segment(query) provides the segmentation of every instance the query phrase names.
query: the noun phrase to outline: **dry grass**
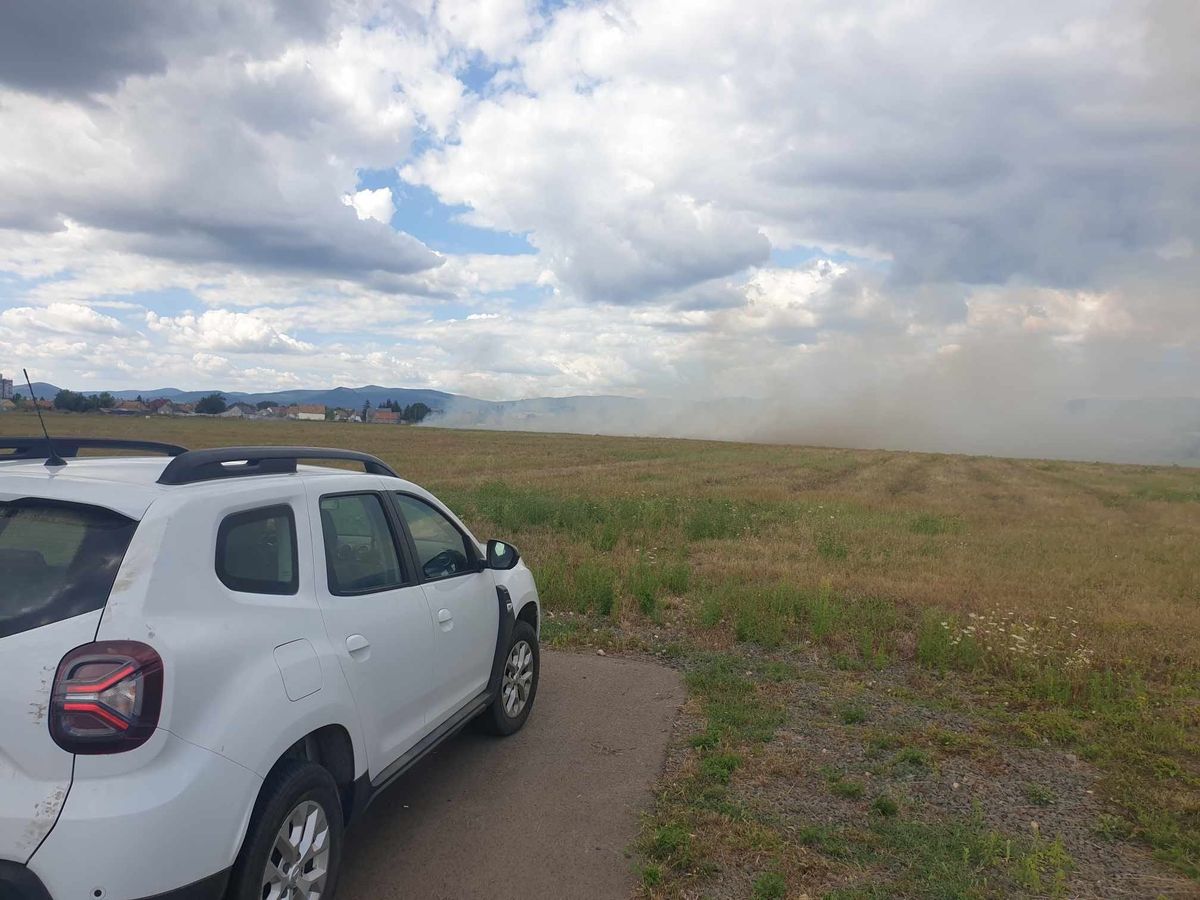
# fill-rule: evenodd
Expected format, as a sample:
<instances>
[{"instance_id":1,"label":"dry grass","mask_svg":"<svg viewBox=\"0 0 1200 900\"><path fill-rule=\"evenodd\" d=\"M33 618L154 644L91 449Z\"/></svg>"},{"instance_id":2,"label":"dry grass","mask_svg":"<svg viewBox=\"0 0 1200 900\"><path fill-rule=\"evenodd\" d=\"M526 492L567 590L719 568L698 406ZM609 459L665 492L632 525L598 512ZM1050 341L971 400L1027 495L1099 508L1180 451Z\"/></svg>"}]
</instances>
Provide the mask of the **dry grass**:
<instances>
[{"instance_id":1,"label":"dry grass","mask_svg":"<svg viewBox=\"0 0 1200 900\"><path fill-rule=\"evenodd\" d=\"M302 423L52 415L52 432L163 439L197 447L236 443L290 443L349 447L377 454L451 504L484 536L512 537L535 570L547 609L586 618L561 617L549 635L566 641L597 626L619 646L656 646L652 634L691 660L698 651L741 652L748 644L778 660L798 651L820 654L832 668L852 672L907 665L927 673L937 700L937 673L955 671L1018 739L1064 746L1100 766L1114 810L1105 831L1144 842L1180 871L1200 876L1200 693L1200 470L686 441ZM742 771L746 747L774 728L773 707L740 711L736 697L698 745L695 773L713 772L718 788ZM673 850L658 848L647 890L673 893ZM0 434L36 433L36 419L15 414L0 416ZM725 814L686 802L667 804L694 824ZM789 872L798 857L785 832L771 852ZM680 838L672 821L659 821L666 842ZM691 844L721 843L704 826Z\"/></svg>"},{"instance_id":2,"label":"dry grass","mask_svg":"<svg viewBox=\"0 0 1200 900\"><path fill-rule=\"evenodd\" d=\"M535 562L600 554L621 570L643 549L686 554L694 573L706 581L817 586L825 581L838 595L883 598L915 609L931 607L962 617L1000 610L1025 622L1044 623L1050 615L1076 620L1100 661L1131 662L1146 670L1167 671L1200 661L1200 470L629 438L459 431L400 427L53 415L51 428L65 434L96 433L164 439L195 448L233 443L294 443L343 446L378 454L407 476L469 506L481 489L500 484L510 491L514 523L528 532L523 549ZM555 526L524 528L529 506L566 499L588 501L612 508L613 534L581 539ZM713 538L687 541L688 515L722 519ZM0 416L0 434L33 433L37 421L25 415Z\"/></svg>"}]
</instances>

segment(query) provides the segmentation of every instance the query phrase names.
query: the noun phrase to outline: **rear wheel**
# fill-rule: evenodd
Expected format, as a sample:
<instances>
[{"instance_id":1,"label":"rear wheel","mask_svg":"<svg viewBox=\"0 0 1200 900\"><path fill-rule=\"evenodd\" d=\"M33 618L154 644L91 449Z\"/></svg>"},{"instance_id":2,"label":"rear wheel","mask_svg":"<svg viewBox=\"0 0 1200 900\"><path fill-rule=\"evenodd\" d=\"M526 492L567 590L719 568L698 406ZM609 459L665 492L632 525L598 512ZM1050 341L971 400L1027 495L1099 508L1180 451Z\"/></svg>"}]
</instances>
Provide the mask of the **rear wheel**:
<instances>
[{"instance_id":1,"label":"rear wheel","mask_svg":"<svg viewBox=\"0 0 1200 900\"><path fill-rule=\"evenodd\" d=\"M536 695L539 675L540 659L537 636L532 626L519 620L514 627L507 651L498 694L490 706L481 716L481 723L485 729L494 734L505 736L515 733L523 726L531 711Z\"/></svg>"},{"instance_id":2,"label":"rear wheel","mask_svg":"<svg viewBox=\"0 0 1200 900\"><path fill-rule=\"evenodd\" d=\"M250 823L246 838L233 870L228 894L229 900L331 900L335 889L342 847L342 813L336 784L327 770L317 764L302 760L289 760L279 766L264 785Z\"/></svg>"}]
</instances>

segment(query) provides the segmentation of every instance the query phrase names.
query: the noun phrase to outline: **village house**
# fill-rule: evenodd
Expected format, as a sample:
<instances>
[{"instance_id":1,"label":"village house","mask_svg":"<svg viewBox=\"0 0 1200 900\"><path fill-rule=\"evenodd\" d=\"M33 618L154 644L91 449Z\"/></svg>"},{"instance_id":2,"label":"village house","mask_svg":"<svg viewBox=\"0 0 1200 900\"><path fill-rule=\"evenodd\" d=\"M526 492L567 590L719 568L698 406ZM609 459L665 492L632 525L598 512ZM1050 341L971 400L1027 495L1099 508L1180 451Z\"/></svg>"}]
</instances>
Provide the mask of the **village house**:
<instances>
[{"instance_id":1,"label":"village house","mask_svg":"<svg viewBox=\"0 0 1200 900\"><path fill-rule=\"evenodd\" d=\"M295 407L289 407L289 417L301 420L316 421L325 421L326 406L317 404L302 404ZM292 408L296 410L295 415L291 413Z\"/></svg>"},{"instance_id":2,"label":"village house","mask_svg":"<svg viewBox=\"0 0 1200 900\"><path fill-rule=\"evenodd\" d=\"M368 421L375 424L399 424L399 417L397 413L388 409L371 409L368 414Z\"/></svg>"}]
</instances>

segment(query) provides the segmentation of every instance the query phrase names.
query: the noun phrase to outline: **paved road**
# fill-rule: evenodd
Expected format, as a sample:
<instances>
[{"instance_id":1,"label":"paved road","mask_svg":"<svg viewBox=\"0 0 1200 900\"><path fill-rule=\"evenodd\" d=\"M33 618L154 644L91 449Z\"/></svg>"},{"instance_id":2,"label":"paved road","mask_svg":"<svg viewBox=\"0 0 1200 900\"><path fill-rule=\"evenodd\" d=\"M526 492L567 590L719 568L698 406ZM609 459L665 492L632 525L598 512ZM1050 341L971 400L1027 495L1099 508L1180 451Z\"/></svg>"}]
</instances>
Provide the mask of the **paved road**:
<instances>
[{"instance_id":1,"label":"paved road","mask_svg":"<svg viewBox=\"0 0 1200 900\"><path fill-rule=\"evenodd\" d=\"M673 719L685 693L677 672L648 662L543 651L541 681L534 710L524 729L512 738L498 739L466 732L444 745L380 797L348 835L338 896L342 900L387 900L391 898L521 898L628 898L633 884L632 864L624 853L637 832L638 814L650 801L650 789L660 772Z\"/></svg>"}]
</instances>

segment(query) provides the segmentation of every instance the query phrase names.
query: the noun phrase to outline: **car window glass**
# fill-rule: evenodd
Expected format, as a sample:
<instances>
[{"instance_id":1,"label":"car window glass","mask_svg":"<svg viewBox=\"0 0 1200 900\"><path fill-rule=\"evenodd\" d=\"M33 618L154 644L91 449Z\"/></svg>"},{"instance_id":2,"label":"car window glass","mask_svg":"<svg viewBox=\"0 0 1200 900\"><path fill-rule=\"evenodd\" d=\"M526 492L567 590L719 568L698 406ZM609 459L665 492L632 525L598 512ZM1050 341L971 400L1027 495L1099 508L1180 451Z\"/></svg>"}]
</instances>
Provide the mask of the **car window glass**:
<instances>
[{"instance_id":1,"label":"car window glass","mask_svg":"<svg viewBox=\"0 0 1200 900\"><path fill-rule=\"evenodd\" d=\"M477 570L474 557L464 535L440 512L427 503L409 495L397 493L396 500L416 546L418 563L426 579L445 578Z\"/></svg>"},{"instance_id":2,"label":"car window glass","mask_svg":"<svg viewBox=\"0 0 1200 900\"><path fill-rule=\"evenodd\" d=\"M0 638L99 609L104 606L137 525L135 521L106 509L59 501L26 499L0 502Z\"/></svg>"},{"instance_id":3,"label":"car window glass","mask_svg":"<svg viewBox=\"0 0 1200 900\"><path fill-rule=\"evenodd\" d=\"M235 591L294 595L298 589L298 575L296 567L296 538L293 512L287 505L282 505L232 514L222 521L218 534L216 562L216 571L223 584Z\"/></svg>"},{"instance_id":4,"label":"car window glass","mask_svg":"<svg viewBox=\"0 0 1200 900\"><path fill-rule=\"evenodd\" d=\"M377 591L399 586L403 583L402 572L393 536L380 497L374 494L327 496L319 501L330 591L335 594L350 594Z\"/></svg>"}]
</instances>

